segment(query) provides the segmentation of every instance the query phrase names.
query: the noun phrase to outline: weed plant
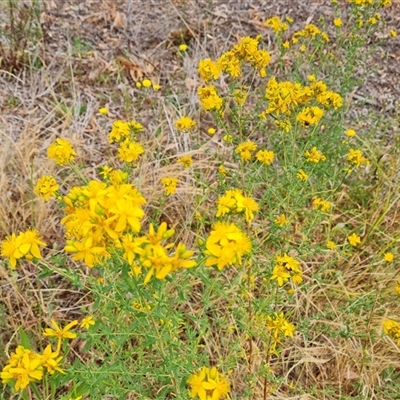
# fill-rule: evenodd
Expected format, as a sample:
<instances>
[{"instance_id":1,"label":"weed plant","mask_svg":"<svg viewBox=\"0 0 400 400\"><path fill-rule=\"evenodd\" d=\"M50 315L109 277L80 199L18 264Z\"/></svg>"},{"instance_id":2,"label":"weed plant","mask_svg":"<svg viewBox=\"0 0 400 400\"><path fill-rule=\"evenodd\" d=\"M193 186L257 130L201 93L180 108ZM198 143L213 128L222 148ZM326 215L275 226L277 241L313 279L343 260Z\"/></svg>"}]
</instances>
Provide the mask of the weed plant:
<instances>
[{"instance_id":1,"label":"weed plant","mask_svg":"<svg viewBox=\"0 0 400 400\"><path fill-rule=\"evenodd\" d=\"M318 24L307 24L299 31L291 32L292 18L269 17L265 25L274 31L277 51L271 54L260 36L243 38L216 59L207 58L199 62L198 70L202 83L198 88L199 110L190 117L171 95L178 116L170 124L178 144L192 144L177 154L146 150L145 127L137 120L113 120L108 140L117 153L114 165L99 165L97 179L85 177L78 152L66 138L58 138L47 150L48 157L56 162L76 185L67 188L50 174L37 180L34 192L51 206L58 205L64 216L61 221L65 234L64 252L48 251L41 255L47 245L36 228L6 236L1 245L1 254L9 260L10 273L17 274L20 262L34 265L38 281L56 271L90 299L80 310L84 317L67 321L43 317L33 333L18 328L5 350L7 360L1 373L4 398L35 399L182 399L197 398L201 400L310 398L331 399L397 398L400 367L398 360L400 338L398 256L398 230L389 220L400 198L392 182L398 178L392 164L399 153L380 155L381 150L365 137L357 122L345 119L351 106L350 94L363 78L355 73L366 61L365 42L383 24L377 9L389 5L390 1L352 0L342 9L334 1L335 21L320 20ZM144 165L156 175L159 194L148 201L140 172ZM166 90L147 78L137 85L150 108L158 106L154 91ZM190 57L190 47L183 43L179 48L182 57ZM106 126L109 111L102 107L98 115ZM91 273L84 280L78 268L90 267ZM77 263L66 262L67 256Z\"/></svg>"}]
</instances>

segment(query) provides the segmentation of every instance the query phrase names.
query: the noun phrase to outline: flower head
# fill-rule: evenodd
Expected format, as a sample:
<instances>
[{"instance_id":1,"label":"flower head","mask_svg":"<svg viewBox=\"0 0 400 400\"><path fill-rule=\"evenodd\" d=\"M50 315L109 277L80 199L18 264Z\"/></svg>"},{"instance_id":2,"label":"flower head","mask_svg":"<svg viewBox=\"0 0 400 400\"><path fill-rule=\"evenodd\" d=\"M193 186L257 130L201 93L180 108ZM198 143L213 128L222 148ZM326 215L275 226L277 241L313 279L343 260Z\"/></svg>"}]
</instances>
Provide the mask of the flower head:
<instances>
[{"instance_id":1,"label":"flower head","mask_svg":"<svg viewBox=\"0 0 400 400\"><path fill-rule=\"evenodd\" d=\"M347 238L351 246L355 247L359 244L361 244L361 238L355 233L351 234L353 235L348 236L348 238Z\"/></svg>"},{"instance_id":2,"label":"flower head","mask_svg":"<svg viewBox=\"0 0 400 400\"><path fill-rule=\"evenodd\" d=\"M196 122L190 118L186 116L182 116L175 124L175 126L181 131L187 131L192 129L196 126Z\"/></svg>"},{"instance_id":3,"label":"flower head","mask_svg":"<svg viewBox=\"0 0 400 400\"><path fill-rule=\"evenodd\" d=\"M54 177L50 175L47 175L42 177L38 180L34 191L38 196L46 201L48 201L51 197L55 197L57 192L59 188L59 186Z\"/></svg>"},{"instance_id":4,"label":"flower head","mask_svg":"<svg viewBox=\"0 0 400 400\"><path fill-rule=\"evenodd\" d=\"M50 159L54 159L58 165L63 165L73 161L77 153L73 149L71 143L65 139L57 138L55 142L48 147L47 151L47 155Z\"/></svg>"},{"instance_id":5,"label":"flower head","mask_svg":"<svg viewBox=\"0 0 400 400\"><path fill-rule=\"evenodd\" d=\"M197 398L201 400L218 400L222 399L226 397L230 390L230 383L223 375L219 373L215 366L211 368L203 367L200 372L194 374L189 377L187 382L190 387L190 398Z\"/></svg>"},{"instance_id":6,"label":"flower head","mask_svg":"<svg viewBox=\"0 0 400 400\"><path fill-rule=\"evenodd\" d=\"M172 195L176 193L177 186L178 180L177 178L169 177L163 177L162 179L161 177L161 182L164 188L167 195Z\"/></svg>"}]
</instances>

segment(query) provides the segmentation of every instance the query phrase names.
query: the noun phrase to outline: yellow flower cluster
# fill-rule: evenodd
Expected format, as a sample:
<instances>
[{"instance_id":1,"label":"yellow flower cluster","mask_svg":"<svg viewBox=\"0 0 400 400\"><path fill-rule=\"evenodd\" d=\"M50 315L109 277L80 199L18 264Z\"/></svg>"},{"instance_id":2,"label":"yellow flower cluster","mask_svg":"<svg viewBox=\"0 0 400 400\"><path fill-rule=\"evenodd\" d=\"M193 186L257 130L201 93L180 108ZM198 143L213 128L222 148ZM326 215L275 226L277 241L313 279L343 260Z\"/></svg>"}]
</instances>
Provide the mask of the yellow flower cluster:
<instances>
[{"instance_id":1,"label":"yellow flower cluster","mask_svg":"<svg viewBox=\"0 0 400 400\"><path fill-rule=\"evenodd\" d=\"M47 201L52 197L56 197L56 194L59 188L59 186L54 177L50 175L46 175L38 179L34 192L38 195L38 196L46 201Z\"/></svg>"},{"instance_id":2,"label":"yellow flower cluster","mask_svg":"<svg viewBox=\"0 0 400 400\"><path fill-rule=\"evenodd\" d=\"M183 156L178 159L177 162L181 164L184 168L188 168L192 166L193 162L193 160L191 156L190 155L188 156Z\"/></svg>"},{"instance_id":3,"label":"yellow flower cluster","mask_svg":"<svg viewBox=\"0 0 400 400\"><path fill-rule=\"evenodd\" d=\"M279 17L280 16L275 16L270 18L265 22L265 26L266 26L269 28L273 29L276 34L286 31L289 27L289 25L281 20Z\"/></svg>"},{"instance_id":4,"label":"yellow flower cluster","mask_svg":"<svg viewBox=\"0 0 400 400\"><path fill-rule=\"evenodd\" d=\"M321 161L325 161L327 157L320 152L319 152L316 147L314 147L310 150L308 150L304 153L306 158L308 162L313 162L317 164L318 163Z\"/></svg>"},{"instance_id":5,"label":"yellow flower cluster","mask_svg":"<svg viewBox=\"0 0 400 400\"><path fill-rule=\"evenodd\" d=\"M367 166L370 165L370 161L364 157L361 151L362 150L354 149L349 149L349 153L347 157L347 160L357 168L357 169L363 164Z\"/></svg>"},{"instance_id":6,"label":"yellow flower cluster","mask_svg":"<svg viewBox=\"0 0 400 400\"><path fill-rule=\"evenodd\" d=\"M91 267L95 264L101 264L103 259L109 257L107 246L115 246L122 239L124 234L132 232L137 233L141 230L141 220L144 216L144 212L141 207L146 201L141 194L133 185L114 182L110 184L92 179L87 185L72 188L64 198L66 216L60 222L65 226L67 242L65 251L74 253L73 260L83 260L87 266Z\"/></svg>"},{"instance_id":7,"label":"yellow flower cluster","mask_svg":"<svg viewBox=\"0 0 400 400\"><path fill-rule=\"evenodd\" d=\"M328 42L329 38L326 32L322 32L316 25L312 24L307 24L303 29L294 33L292 39L292 43L295 44L298 42L299 38L309 38L313 39L317 37L317 36L321 37L324 41Z\"/></svg>"},{"instance_id":8,"label":"yellow flower cluster","mask_svg":"<svg viewBox=\"0 0 400 400\"><path fill-rule=\"evenodd\" d=\"M252 156L252 152L256 151L257 145L257 144L253 142L249 141L248 142L244 142L238 145L235 150L235 153L239 155L242 160L247 161L251 160Z\"/></svg>"},{"instance_id":9,"label":"yellow flower cluster","mask_svg":"<svg viewBox=\"0 0 400 400\"><path fill-rule=\"evenodd\" d=\"M185 116L182 116L175 124L175 126L181 131L188 131L192 129L196 126L196 122L189 117Z\"/></svg>"},{"instance_id":10,"label":"yellow flower cluster","mask_svg":"<svg viewBox=\"0 0 400 400\"><path fill-rule=\"evenodd\" d=\"M133 162L137 160L144 151L143 147L136 139L136 133L143 131L143 127L141 124L134 120L128 122L120 120L118 120L113 123L111 131L108 138L110 143L120 143L120 146L118 150L118 157L121 161L128 162Z\"/></svg>"},{"instance_id":11,"label":"yellow flower cluster","mask_svg":"<svg viewBox=\"0 0 400 400\"><path fill-rule=\"evenodd\" d=\"M172 229L167 230L167 225L164 221L156 231L151 223L147 235L139 237L134 237L130 234L125 235L121 241L121 245L123 252L123 257L131 267L132 271L136 276L142 273L142 269L146 269L147 273L144 282L146 285L154 275L158 279L163 279L170 273L182 268L191 268L195 266L196 262L190 259L193 255L193 251L187 250L185 245L179 242L175 249L173 243L164 245L164 241L173 237L176 232Z\"/></svg>"},{"instance_id":12,"label":"yellow flower cluster","mask_svg":"<svg viewBox=\"0 0 400 400\"><path fill-rule=\"evenodd\" d=\"M283 256L276 256L276 262L274 266L270 280L276 279L279 286L283 286L290 278L294 284L298 284L302 282L303 278L302 277L302 271L300 267L300 262L292 257L291 257L286 254Z\"/></svg>"},{"instance_id":13,"label":"yellow flower cluster","mask_svg":"<svg viewBox=\"0 0 400 400\"><path fill-rule=\"evenodd\" d=\"M313 199L313 203L312 201L314 207L321 210L322 211L329 211L331 207L331 205L329 202L317 197L318 198Z\"/></svg>"},{"instance_id":14,"label":"yellow flower cluster","mask_svg":"<svg viewBox=\"0 0 400 400\"><path fill-rule=\"evenodd\" d=\"M14 233L4 239L1 243L1 255L8 258L12 268L16 267L17 260L24 258L28 260L37 259L42 259L40 248L46 246L46 244L39 235L38 231L35 229L30 229L26 231L19 233L18 236Z\"/></svg>"},{"instance_id":15,"label":"yellow flower cluster","mask_svg":"<svg viewBox=\"0 0 400 400\"><path fill-rule=\"evenodd\" d=\"M386 334L396 341L399 346L400 344L400 324L397 322L393 320L389 319L382 321L382 323L385 335Z\"/></svg>"},{"instance_id":16,"label":"yellow flower cluster","mask_svg":"<svg viewBox=\"0 0 400 400\"><path fill-rule=\"evenodd\" d=\"M65 139L57 138L55 142L50 145L47 150L47 156L51 159L55 160L57 165L63 165L73 161L77 153L73 149L71 143Z\"/></svg>"},{"instance_id":17,"label":"yellow flower cluster","mask_svg":"<svg viewBox=\"0 0 400 400\"><path fill-rule=\"evenodd\" d=\"M271 331L273 337L276 342L280 341L279 337L283 335L285 337L289 336L292 337L294 336L295 326L291 323L286 320L283 313L277 313L275 312L273 317L269 316L266 317L267 323L267 329Z\"/></svg>"},{"instance_id":18,"label":"yellow flower cluster","mask_svg":"<svg viewBox=\"0 0 400 400\"><path fill-rule=\"evenodd\" d=\"M361 244L361 238L355 233L351 234L353 235L348 236L348 238L347 238L351 246L355 247L359 244Z\"/></svg>"},{"instance_id":19,"label":"yellow flower cluster","mask_svg":"<svg viewBox=\"0 0 400 400\"><path fill-rule=\"evenodd\" d=\"M343 106L343 99L338 93L328 90L326 84L321 81L312 82L308 85L303 86L302 84L288 81L277 82L275 76L268 81L266 89L265 97L268 101L268 108L260 114L260 117L265 118L272 113L275 117L282 115L284 120L276 120L276 124L288 133L291 125L288 117L300 107L305 106L297 114L297 120L305 127L312 125L318 124L324 113L323 109L317 106L308 105L313 102L323 106L327 109L332 108L337 109Z\"/></svg>"},{"instance_id":20,"label":"yellow flower cluster","mask_svg":"<svg viewBox=\"0 0 400 400\"><path fill-rule=\"evenodd\" d=\"M198 69L199 74L203 81L207 83L211 80L215 80L218 79L222 72L223 72L234 78L240 77L242 73L242 61L248 62L259 72L261 77L266 77L266 67L269 65L271 57L269 52L258 48L261 36L257 36L256 38L246 37L240 39L239 43L235 45L229 50L221 55L221 56L216 62L208 58L200 61Z\"/></svg>"},{"instance_id":21,"label":"yellow flower cluster","mask_svg":"<svg viewBox=\"0 0 400 400\"><path fill-rule=\"evenodd\" d=\"M224 195L218 199L217 208L217 212L216 217L220 217L225 215L229 213L235 213L237 214L244 213L246 222L251 222L254 218L254 212L257 212L259 210L259 206L253 198L249 197L245 197L240 189L234 189L230 190L227 190Z\"/></svg>"},{"instance_id":22,"label":"yellow flower cluster","mask_svg":"<svg viewBox=\"0 0 400 400\"><path fill-rule=\"evenodd\" d=\"M270 165L273 162L275 155L273 151L263 150L261 150L256 153L256 159L266 165Z\"/></svg>"},{"instance_id":23,"label":"yellow flower cluster","mask_svg":"<svg viewBox=\"0 0 400 400\"><path fill-rule=\"evenodd\" d=\"M215 366L211 368L203 367L199 373L191 375L188 379L187 383L190 387L190 398L197 398L201 400L218 400L222 399L229 393L230 389L230 383L223 375L219 373Z\"/></svg>"},{"instance_id":24,"label":"yellow flower cluster","mask_svg":"<svg viewBox=\"0 0 400 400\"><path fill-rule=\"evenodd\" d=\"M53 352L50 344L46 347L42 354L37 353L20 345L16 349L11 355L7 363L0 374L3 383L15 382L14 390L19 391L24 389L32 382L36 382L42 380L45 371L52 376L55 372L65 373L59 366L60 363L63 357L59 356L59 351Z\"/></svg>"},{"instance_id":25,"label":"yellow flower cluster","mask_svg":"<svg viewBox=\"0 0 400 400\"><path fill-rule=\"evenodd\" d=\"M178 179L173 177L165 177L161 178L161 183L164 188L165 192L167 195L168 196L172 195L176 193L177 187Z\"/></svg>"},{"instance_id":26,"label":"yellow flower cluster","mask_svg":"<svg viewBox=\"0 0 400 400\"><path fill-rule=\"evenodd\" d=\"M198 94L201 104L205 111L220 111L223 106L223 99L219 95L214 85L209 85L211 86L201 87L198 88Z\"/></svg>"},{"instance_id":27,"label":"yellow flower cluster","mask_svg":"<svg viewBox=\"0 0 400 400\"><path fill-rule=\"evenodd\" d=\"M214 225L209 237L206 239L206 249L204 253L207 257L205 265L210 266L216 265L219 270L221 270L226 266L234 264L241 265L243 256L250 253L251 249L251 242L247 235L238 227L235 224L226 222L218 222Z\"/></svg>"}]
</instances>

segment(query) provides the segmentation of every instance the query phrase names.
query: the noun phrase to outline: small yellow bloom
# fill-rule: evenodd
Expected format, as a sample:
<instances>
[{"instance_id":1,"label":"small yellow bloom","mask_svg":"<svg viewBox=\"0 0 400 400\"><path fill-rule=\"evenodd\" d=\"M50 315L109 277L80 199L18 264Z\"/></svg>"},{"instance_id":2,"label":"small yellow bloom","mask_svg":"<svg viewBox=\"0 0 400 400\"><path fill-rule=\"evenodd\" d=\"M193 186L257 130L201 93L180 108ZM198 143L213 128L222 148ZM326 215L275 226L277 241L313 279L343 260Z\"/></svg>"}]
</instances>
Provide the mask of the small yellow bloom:
<instances>
[{"instance_id":1,"label":"small yellow bloom","mask_svg":"<svg viewBox=\"0 0 400 400\"><path fill-rule=\"evenodd\" d=\"M136 86L137 88L141 88L142 87L142 83L140 82L136 82Z\"/></svg>"},{"instance_id":2,"label":"small yellow bloom","mask_svg":"<svg viewBox=\"0 0 400 400\"><path fill-rule=\"evenodd\" d=\"M339 18L334 19L334 23L333 21L335 27L341 27L342 25L342 20Z\"/></svg>"},{"instance_id":3,"label":"small yellow bloom","mask_svg":"<svg viewBox=\"0 0 400 400\"><path fill-rule=\"evenodd\" d=\"M349 130L346 130L345 134L347 135L345 136L352 137L356 136L356 131L352 129L347 129Z\"/></svg>"},{"instance_id":4,"label":"small yellow bloom","mask_svg":"<svg viewBox=\"0 0 400 400\"><path fill-rule=\"evenodd\" d=\"M196 122L189 117L185 116L182 116L175 124L179 131L188 131L192 129L196 126Z\"/></svg>"},{"instance_id":5,"label":"small yellow bloom","mask_svg":"<svg viewBox=\"0 0 400 400\"><path fill-rule=\"evenodd\" d=\"M390 33L391 37L393 37L393 38L397 36L397 34L396 30L391 30Z\"/></svg>"},{"instance_id":6,"label":"small yellow bloom","mask_svg":"<svg viewBox=\"0 0 400 400\"><path fill-rule=\"evenodd\" d=\"M273 151L263 150L261 150L257 152L256 155L257 160L265 164L266 165L270 165L273 161L275 156Z\"/></svg>"},{"instance_id":7,"label":"small yellow bloom","mask_svg":"<svg viewBox=\"0 0 400 400\"><path fill-rule=\"evenodd\" d=\"M232 143L233 141L233 136L230 134L228 134L224 136L223 139L226 143Z\"/></svg>"},{"instance_id":8,"label":"small yellow bloom","mask_svg":"<svg viewBox=\"0 0 400 400\"><path fill-rule=\"evenodd\" d=\"M315 82L316 80L316 79L315 75L309 75L308 77L308 81L311 82Z\"/></svg>"},{"instance_id":9,"label":"small yellow bloom","mask_svg":"<svg viewBox=\"0 0 400 400\"><path fill-rule=\"evenodd\" d=\"M384 254L384 260L389 263L393 262L394 258L394 254L390 252L388 252Z\"/></svg>"},{"instance_id":10,"label":"small yellow bloom","mask_svg":"<svg viewBox=\"0 0 400 400\"><path fill-rule=\"evenodd\" d=\"M329 240L328 240L326 244L326 247L331 250L335 250L336 249L336 245L333 241Z\"/></svg>"},{"instance_id":11,"label":"small yellow bloom","mask_svg":"<svg viewBox=\"0 0 400 400\"><path fill-rule=\"evenodd\" d=\"M297 172L296 176L298 180L304 182L308 180L309 176L310 175L306 174L304 170L301 169Z\"/></svg>"},{"instance_id":12,"label":"small yellow bloom","mask_svg":"<svg viewBox=\"0 0 400 400\"><path fill-rule=\"evenodd\" d=\"M179 50L182 52L186 52L188 48L189 47L185 44L181 44L179 47Z\"/></svg>"},{"instance_id":13,"label":"small yellow bloom","mask_svg":"<svg viewBox=\"0 0 400 400\"><path fill-rule=\"evenodd\" d=\"M348 238L347 238L351 246L355 247L356 246L361 243L361 238L355 233L351 234L353 235L348 236Z\"/></svg>"},{"instance_id":14,"label":"small yellow bloom","mask_svg":"<svg viewBox=\"0 0 400 400\"><path fill-rule=\"evenodd\" d=\"M50 175L46 175L42 177L40 177L36 185L34 192L41 198L47 201L52 197L56 197L56 194L59 188L59 186L54 177Z\"/></svg>"},{"instance_id":15,"label":"small yellow bloom","mask_svg":"<svg viewBox=\"0 0 400 400\"><path fill-rule=\"evenodd\" d=\"M177 161L179 163L185 168L189 168L193 163L192 157L190 155L188 156L184 156L179 158Z\"/></svg>"},{"instance_id":16,"label":"small yellow bloom","mask_svg":"<svg viewBox=\"0 0 400 400\"><path fill-rule=\"evenodd\" d=\"M107 115L108 113L108 109L105 107L103 107L99 109L98 112L103 115Z\"/></svg>"},{"instance_id":17,"label":"small yellow bloom","mask_svg":"<svg viewBox=\"0 0 400 400\"><path fill-rule=\"evenodd\" d=\"M91 327L89 326L95 325L95 321L93 317L91 316L90 316L83 318L83 319L80 324L80 326L88 330Z\"/></svg>"},{"instance_id":18,"label":"small yellow bloom","mask_svg":"<svg viewBox=\"0 0 400 400\"><path fill-rule=\"evenodd\" d=\"M50 159L54 159L58 165L62 165L66 164L70 162L75 158L76 154L72 147L71 143L65 139L57 138L55 142L50 145L47 150L47 155Z\"/></svg>"},{"instance_id":19,"label":"small yellow bloom","mask_svg":"<svg viewBox=\"0 0 400 400\"><path fill-rule=\"evenodd\" d=\"M305 44L301 45L299 49L301 52L305 52L307 49L305 45L303 45Z\"/></svg>"},{"instance_id":20,"label":"small yellow bloom","mask_svg":"<svg viewBox=\"0 0 400 400\"><path fill-rule=\"evenodd\" d=\"M156 91L160 90L161 86L158 84L153 84L153 90Z\"/></svg>"},{"instance_id":21,"label":"small yellow bloom","mask_svg":"<svg viewBox=\"0 0 400 400\"><path fill-rule=\"evenodd\" d=\"M148 88L152 86L152 84L151 80L147 79L145 79L142 81L142 85L147 88Z\"/></svg>"},{"instance_id":22,"label":"small yellow bloom","mask_svg":"<svg viewBox=\"0 0 400 400\"><path fill-rule=\"evenodd\" d=\"M285 49L289 49L290 47L290 42L289 41L285 41L282 45Z\"/></svg>"},{"instance_id":23,"label":"small yellow bloom","mask_svg":"<svg viewBox=\"0 0 400 400\"><path fill-rule=\"evenodd\" d=\"M210 128L209 128L207 132L208 132L208 134L212 136L213 135L216 133L216 129L212 127Z\"/></svg>"},{"instance_id":24,"label":"small yellow bloom","mask_svg":"<svg viewBox=\"0 0 400 400\"><path fill-rule=\"evenodd\" d=\"M220 165L218 169L218 172L222 175L227 175L228 172L226 168L222 165Z\"/></svg>"},{"instance_id":25,"label":"small yellow bloom","mask_svg":"<svg viewBox=\"0 0 400 400\"><path fill-rule=\"evenodd\" d=\"M282 227L288 224L288 221L285 215L286 214L282 214L278 216L274 221L275 223L281 227Z\"/></svg>"},{"instance_id":26,"label":"small yellow bloom","mask_svg":"<svg viewBox=\"0 0 400 400\"><path fill-rule=\"evenodd\" d=\"M167 177L163 177L162 179L161 177L161 182L167 195L172 195L176 193L178 180L177 178Z\"/></svg>"}]
</instances>

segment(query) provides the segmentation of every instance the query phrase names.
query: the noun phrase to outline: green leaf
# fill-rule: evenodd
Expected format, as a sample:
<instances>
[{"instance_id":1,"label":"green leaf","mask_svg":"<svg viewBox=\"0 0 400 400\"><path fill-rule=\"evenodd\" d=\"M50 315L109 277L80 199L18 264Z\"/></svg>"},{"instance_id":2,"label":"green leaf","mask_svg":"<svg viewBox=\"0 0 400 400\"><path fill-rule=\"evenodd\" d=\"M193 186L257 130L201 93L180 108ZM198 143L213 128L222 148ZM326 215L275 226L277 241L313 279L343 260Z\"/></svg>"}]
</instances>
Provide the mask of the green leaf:
<instances>
[{"instance_id":1,"label":"green leaf","mask_svg":"<svg viewBox=\"0 0 400 400\"><path fill-rule=\"evenodd\" d=\"M29 337L28 336L21 326L19 329L20 338L20 342L23 347L30 350L32 349Z\"/></svg>"}]
</instances>

